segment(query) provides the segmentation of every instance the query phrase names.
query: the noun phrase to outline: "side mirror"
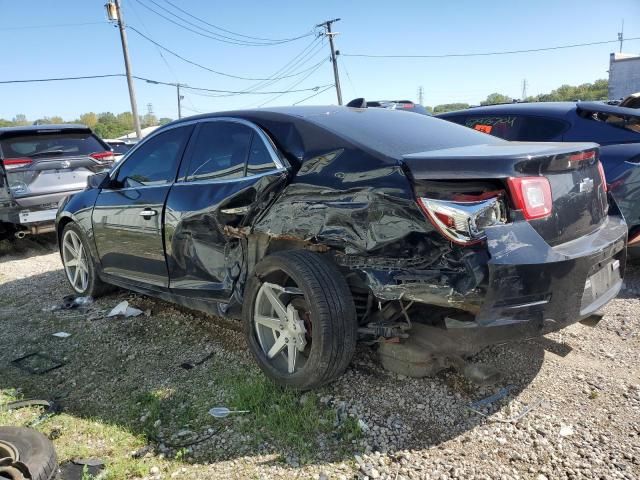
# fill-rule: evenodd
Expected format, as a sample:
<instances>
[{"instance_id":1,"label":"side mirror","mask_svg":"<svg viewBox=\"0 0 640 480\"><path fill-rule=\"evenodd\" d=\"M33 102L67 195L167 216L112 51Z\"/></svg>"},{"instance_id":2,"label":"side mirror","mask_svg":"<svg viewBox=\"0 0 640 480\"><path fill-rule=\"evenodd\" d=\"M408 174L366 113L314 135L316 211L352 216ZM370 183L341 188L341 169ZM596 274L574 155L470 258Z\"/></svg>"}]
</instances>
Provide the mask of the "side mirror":
<instances>
[{"instance_id":1,"label":"side mirror","mask_svg":"<svg viewBox=\"0 0 640 480\"><path fill-rule=\"evenodd\" d=\"M87 178L87 187L90 189L96 189L103 188L107 186L110 180L109 173L108 171L104 171L96 174L92 175Z\"/></svg>"}]
</instances>

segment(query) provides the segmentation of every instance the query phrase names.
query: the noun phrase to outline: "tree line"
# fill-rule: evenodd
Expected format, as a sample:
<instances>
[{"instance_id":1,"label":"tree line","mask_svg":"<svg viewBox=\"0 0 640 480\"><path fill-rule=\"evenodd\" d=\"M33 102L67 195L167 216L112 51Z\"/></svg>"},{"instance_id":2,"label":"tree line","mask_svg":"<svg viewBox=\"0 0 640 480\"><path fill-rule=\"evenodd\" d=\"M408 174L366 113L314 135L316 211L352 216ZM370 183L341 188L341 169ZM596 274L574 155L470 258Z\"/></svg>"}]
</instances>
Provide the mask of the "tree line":
<instances>
[{"instance_id":1,"label":"tree line","mask_svg":"<svg viewBox=\"0 0 640 480\"><path fill-rule=\"evenodd\" d=\"M529 96L524 99L519 99L516 101L537 102L568 101L583 101L608 100L608 80L604 79L599 79L592 83L586 83L576 86L564 85L546 94L542 94L534 96ZM480 105L491 105L505 103L510 103L517 100L509 96L499 93L492 93L484 100L480 102ZM434 114L469 108L471 105L467 103L450 103L446 104L437 105L433 108L427 107Z\"/></svg>"},{"instance_id":2,"label":"tree line","mask_svg":"<svg viewBox=\"0 0 640 480\"><path fill-rule=\"evenodd\" d=\"M45 117L31 121L23 114L16 115L12 120L0 119L0 127L7 126L17 126L35 124L77 123L86 125L94 130L96 134L103 138L117 138L133 131L133 116L129 111L116 114L109 112L97 113L89 112L82 114L79 118L72 121L65 121L59 116ZM524 101L531 102L607 100L608 96L608 80L600 79L592 83L585 83L577 86L563 85L549 93L535 96L528 96ZM450 103L425 107L433 114L469 108L471 105L467 103ZM173 120L167 117L157 118L151 113L140 117L142 128L157 125L163 125ZM504 103L510 103L515 100L509 96L499 93L492 93L484 100L479 103L483 105L490 105Z\"/></svg>"}]
</instances>

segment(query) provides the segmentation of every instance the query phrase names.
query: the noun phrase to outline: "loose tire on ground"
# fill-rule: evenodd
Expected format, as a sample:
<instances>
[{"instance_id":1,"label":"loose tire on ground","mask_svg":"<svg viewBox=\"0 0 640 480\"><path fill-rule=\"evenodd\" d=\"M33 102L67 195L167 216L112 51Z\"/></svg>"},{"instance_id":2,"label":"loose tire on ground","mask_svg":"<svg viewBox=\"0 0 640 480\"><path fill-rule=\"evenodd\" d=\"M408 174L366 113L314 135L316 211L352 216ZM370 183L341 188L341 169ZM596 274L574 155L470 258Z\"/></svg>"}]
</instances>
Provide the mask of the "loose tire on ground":
<instances>
[{"instance_id":1,"label":"loose tire on ground","mask_svg":"<svg viewBox=\"0 0 640 480\"><path fill-rule=\"evenodd\" d=\"M50 440L43 435L33 429L20 427L0 427L0 460L3 456L5 460L0 465L0 479L21 480L25 478L35 480L51 480L56 476L58 464L54 448ZM28 471L27 475L22 475L25 466Z\"/></svg>"},{"instance_id":2,"label":"loose tire on ground","mask_svg":"<svg viewBox=\"0 0 640 480\"><path fill-rule=\"evenodd\" d=\"M79 226L75 223L71 222L66 225L63 230L60 239L60 245L63 264L65 267L65 275L71 287L77 295L86 296L98 297L106 293L114 287L103 282L98 276L94 258L92 257L85 234ZM72 267L70 272L67 263L67 259L70 259L71 253L66 246L66 242L77 239L82 245L82 250L86 259L85 263L87 279L86 286L78 284L74 285L73 280L75 271Z\"/></svg>"},{"instance_id":3,"label":"loose tire on ground","mask_svg":"<svg viewBox=\"0 0 640 480\"><path fill-rule=\"evenodd\" d=\"M355 306L348 286L342 274L332 262L318 254L303 250L276 252L266 257L257 265L246 286L243 309L243 321L248 345L258 364L265 374L277 384L301 390L309 390L331 382L344 372L354 355L357 338L357 326ZM259 340L255 320L256 300L264 283L268 285L283 283L282 287L301 292L288 305L304 305L307 342L304 354L304 364L290 373L276 366L276 357L269 359ZM283 298L290 297L284 292Z\"/></svg>"}]
</instances>

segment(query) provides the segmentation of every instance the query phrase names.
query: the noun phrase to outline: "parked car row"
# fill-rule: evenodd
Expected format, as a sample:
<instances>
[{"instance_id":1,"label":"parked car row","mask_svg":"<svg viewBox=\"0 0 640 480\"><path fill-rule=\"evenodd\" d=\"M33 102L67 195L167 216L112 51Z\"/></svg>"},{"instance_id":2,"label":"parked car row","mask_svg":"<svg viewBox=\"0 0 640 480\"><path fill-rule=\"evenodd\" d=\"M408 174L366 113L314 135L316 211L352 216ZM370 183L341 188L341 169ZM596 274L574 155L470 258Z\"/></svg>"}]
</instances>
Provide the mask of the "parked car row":
<instances>
[{"instance_id":1,"label":"parked car row","mask_svg":"<svg viewBox=\"0 0 640 480\"><path fill-rule=\"evenodd\" d=\"M55 222L66 277L77 295L100 295L115 285L220 315L242 318L249 347L262 370L277 383L300 389L314 388L336 379L350 363L358 340L402 341L416 333L417 322L433 337L433 359L457 358L494 343L541 335L591 317L620 291L625 269L628 227L607 187L597 142L512 142L448 121L395 108L369 108L367 103L353 107L298 107L249 110L203 115L180 120L161 127L131 149L113 169L88 176L88 188L61 201Z\"/></svg>"}]
</instances>

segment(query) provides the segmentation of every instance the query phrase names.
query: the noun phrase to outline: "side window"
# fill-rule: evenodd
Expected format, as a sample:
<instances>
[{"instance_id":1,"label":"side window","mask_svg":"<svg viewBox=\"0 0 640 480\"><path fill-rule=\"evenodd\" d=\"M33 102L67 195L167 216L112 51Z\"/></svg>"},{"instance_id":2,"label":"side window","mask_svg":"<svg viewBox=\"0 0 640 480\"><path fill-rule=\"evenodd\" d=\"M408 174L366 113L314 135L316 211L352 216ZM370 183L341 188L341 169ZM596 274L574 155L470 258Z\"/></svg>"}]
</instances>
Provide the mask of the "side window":
<instances>
[{"instance_id":1,"label":"side window","mask_svg":"<svg viewBox=\"0 0 640 480\"><path fill-rule=\"evenodd\" d=\"M452 116L444 117L445 120L461 125L465 126L465 122L467 117L466 115L460 115L458 116Z\"/></svg>"},{"instance_id":2,"label":"side window","mask_svg":"<svg viewBox=\"0 0 640 480\"><path fill-rule=\"evenodd\" d=\"M254 134L251 145L247 167L247 175L254 175L273 170L277 167L276 166L273 161L265 143L258 134Z\"/></svg>"},{"instance_id":3,"label":"side window","mask_svg":"<svg viewBox=\"0 0 640 480\"><path fill-rule=\"evenodd\" d=\"M205 122L200 125L199 131L192 152L186 181L214 179L227 179L243 177L253 134L253 130L247 126L233 122L216 121L212 122Z\"/></svg>"},{"instance_id":4,"label":"side window","mask_svg":"<svg viewBox=\"0 0 640 480\"><path fill-rule=\"evenodd\" d=\"M558 120L549 118L537 117L523 117L522 122L517 140L522 141L549 141L554 140L563 133L566 128L565 122Z\"/></svg>"},{"instance_id":5,"label":"side window","mask_svg":"<svg viewBox=\"0 0 640 480\"><path fill-rule=\"evenodd\" d=\"M468 116L464 125L475 130L508 140L519 140L518 135L520 124L520 117L513 115L486 115L482 116Z\"/></svg>"},{"instance_id":6,"label":"side window","mask_svg":"<svg viewBox=\"0 0 640 480\"><path fill-rule=\"evenodd\" d=\"M125 162L118 171L115 181L122 187L129 187L155 185L160 185L173 182L176 176L181 154L192 126L185 126L171 129L157 135L145 142L127 158Z\"/></svg>"}]
</instances>

